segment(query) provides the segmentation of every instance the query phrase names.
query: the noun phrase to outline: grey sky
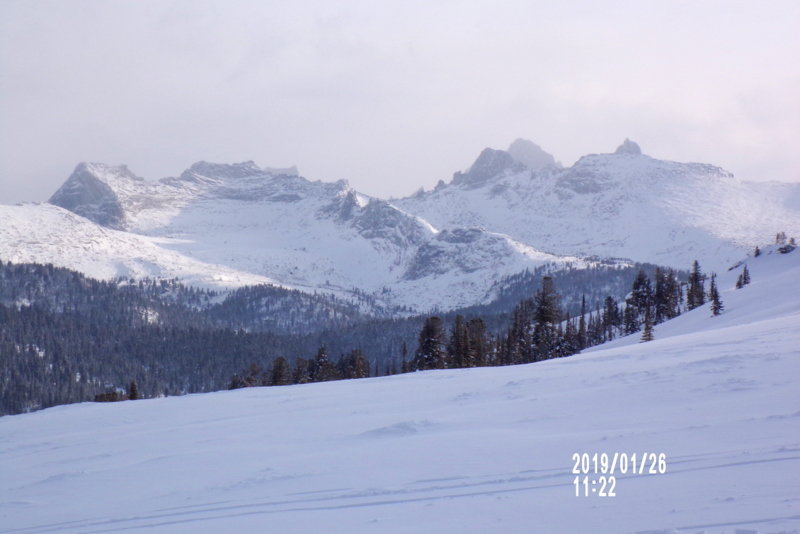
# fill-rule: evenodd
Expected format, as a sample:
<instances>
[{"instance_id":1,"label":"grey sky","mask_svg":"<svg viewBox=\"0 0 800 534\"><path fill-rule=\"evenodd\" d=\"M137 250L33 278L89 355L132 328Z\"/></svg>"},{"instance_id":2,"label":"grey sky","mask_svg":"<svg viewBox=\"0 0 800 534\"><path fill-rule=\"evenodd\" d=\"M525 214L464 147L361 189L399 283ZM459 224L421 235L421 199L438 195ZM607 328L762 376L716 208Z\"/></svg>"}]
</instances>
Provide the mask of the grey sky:
<instances>
[{"instance_id":1,"label":"grey sky","mask_svg":"<svg viewBox=\"0 0 800 534\"><path fill-rule=\"evenodd\" d=\"M506 148L516 137L530 138L567 165L585 153L611 152L626 136L638 141L646 154L665 159L715 163L744 179L800 181L800 2L668 1L593 2L477 1L226 1L0 0L0 203L47 199L81 160L123 163L149 180L178 174L196 160L229 162L253 159L262 166L297 166L306 178L327 180L344 178L362 192L382 196L409 194L421 186L430 187L469 165L484 147Z\"/></svg>"}]
</instances>

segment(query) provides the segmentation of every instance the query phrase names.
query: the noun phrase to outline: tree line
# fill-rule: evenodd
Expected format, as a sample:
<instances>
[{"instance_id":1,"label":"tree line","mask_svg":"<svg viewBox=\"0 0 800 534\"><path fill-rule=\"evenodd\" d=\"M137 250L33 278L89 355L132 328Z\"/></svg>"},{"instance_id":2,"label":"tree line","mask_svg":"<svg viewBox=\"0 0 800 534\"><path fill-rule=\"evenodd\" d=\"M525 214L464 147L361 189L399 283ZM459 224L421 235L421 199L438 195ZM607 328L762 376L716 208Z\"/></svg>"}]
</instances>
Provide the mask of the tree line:
<instances>
[{"instance_id":1,"label":"tree line","mask_svg":"<svg viewBox=\"0 0 800 534\"><path fill-rule=\"evenodd\" d=\"M719 315L724 308L716 282L716 274L711 274L709 291L704 288L708 278L695 260L686 283L681 282L678 271L667 268L656 268L652 280L643 269L638 272L631 285L629 292L622 303L608 295L595 310L587 310L585 297L581 299L580 311L574 316L564 311L552 277L544 275L540 287L532 297L519 302L512 312L510 324L505 331L495 334L489 331L482 317L467 318L459 313L455 316L449 329L441 316L430 316L425 319L417 339L417 349L411 358L404 343L397 363L394 359L383 374L405 373L424 370L512 365L535 362L572 355L588 347L601 344L621 336L640 334L642 342L654 339L653 327L709 302L712 315ZM276 359L268 371L253 363L247 371L233 376L229 388L234 389L242 387L280 385L366 377L371 376L369 365L357 349L333 363L328 359L326 350L322 346L313 360L297 359L293 370L284 358ZM361 367L354 365L353 361L362 361ZM745 267L748 283L750 274Z\"/></svg>"}]
</instances>

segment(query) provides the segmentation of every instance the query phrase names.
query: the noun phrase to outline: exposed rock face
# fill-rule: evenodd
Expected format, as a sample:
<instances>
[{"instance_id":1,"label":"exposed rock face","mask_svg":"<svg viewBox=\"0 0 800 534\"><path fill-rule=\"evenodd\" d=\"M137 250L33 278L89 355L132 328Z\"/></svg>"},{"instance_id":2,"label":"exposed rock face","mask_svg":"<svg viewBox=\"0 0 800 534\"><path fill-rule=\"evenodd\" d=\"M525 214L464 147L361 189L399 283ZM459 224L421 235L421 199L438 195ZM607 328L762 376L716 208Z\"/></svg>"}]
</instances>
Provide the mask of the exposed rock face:
<instances>
[{"instance_id":1,"label":"exposed rock face","mask_svg":"<svg viewBox=\"0 0 800 534\"><path fill-rule=\"evenodd\" d=\"M548 166L555 166L557 163L552 155L546 152L538 145L526 139L516 139L509 147L507 151L512 157L516 161L535 171Z\"/></svg>"},{"instance_id":2,"label":"exposed rock face","mask_svg":"<svg viewBox=\"0 0 800 534\"><path fill-rule=\"evenodd\" d=\"M641 155L642 153L641 149L638 144L626 138L622 144L616 149L615 154Z\"/></svg>"},{"instance_id":3,"label":"exposed rock face","mask_svg":"<svg viewBox=\"0 0 800 534\"><path fill-rule=\"evenodd\" d=\"M136 178L125 166L113 167L100 164L86 163L80 163L70 177L49 199L49 203L62 207L104 226L119 229L124 226L125 216L123 209L116 194L109 184L102 180L98 175L110 172L126 174L135 179Z\"/></svg>"},{"instance_id":4,"label":"exposed rock face","mask_svg":"<svg viewBox=\"0 0 800 534\"><path fill-rule=\"evenodd\" d=\"M505 151L485 148L470 168L465 173L459 172L455 173L452 184L456 185L463 184L469 187L479 187L485 184L489 180L498 176L506 172L518 172L525 170L525 166L514 159L509 153Z\"/></svg>"}]
</instances>

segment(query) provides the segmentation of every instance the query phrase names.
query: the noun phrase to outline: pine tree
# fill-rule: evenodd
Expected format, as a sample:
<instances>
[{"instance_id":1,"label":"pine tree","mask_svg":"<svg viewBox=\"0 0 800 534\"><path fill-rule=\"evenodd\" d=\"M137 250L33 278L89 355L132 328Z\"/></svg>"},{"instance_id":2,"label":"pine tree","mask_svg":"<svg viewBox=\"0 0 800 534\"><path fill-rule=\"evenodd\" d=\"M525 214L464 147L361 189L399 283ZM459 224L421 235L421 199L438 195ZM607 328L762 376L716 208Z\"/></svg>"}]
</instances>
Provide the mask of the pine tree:
<instances>
[{"instance_id":1,"label":"pine tree","mask_svg":"<svg viewBox=\"0 0 800 534\"><path fill-rule=\"evenodd\" d=\"M582 350L587 347L587 333L585 316L586 314L586 308L585 295L582 295L581 301L581 305L579 322L577 336L577 346L578 350Z\"/></svg>"},{"instance_id":2,"label":"pine tree","mask_svg":"<svg viewBox=\"0 0 800 534\"><path fill-rule=\"evenodd\" d=\"M709 299L711 303L711 309L713 316L717 316L721 313L724 308L723 304L720 297L718 289L716 283L716 275L712 273L710 286L709 293Z\"/></svg>"},{"instance_id":3,"label":"pine tree","mask_svg":"<svg viewBox=\"0 0 800 534\"><path fill-rule=\"evenodd\" d=\"M704 283L705 277L700 269L699 263L695 259L689 279L689 286L687 292L687 306L689 310L691 310L703 305L705 302L705 296Z\"/></svg>"},{"instance_id":4,"label":"pine tree","mask_svg":"<svg viewBox=\"0 0 800 534\"><path fill-rule=\"evenodd\" d=\"M556 352L561 338L558 332L558 327L560 323L562 314L559 304L559 297L554 288L553 278L547 276L542 279L542 289L534 296L534 318L533 341L535 348L534 360L536 361L561 356Z\"/></svg>"},{"instance_id":5,"label":"pine tree","mask_svg":"<svg viewBox=\"0 0 800 534\"><path fill-rule=\"evenodd\" d=\"M137 400L140 398L139 394L138 385L136 381L135 380L130 383L128 390L128 396L129 400Z\"/></svg>"},{"instance_id":6,"label":"pine tree","mask_svg":"<svg viewBox=\"0 0 800 534\"><path fill-rule=\"evenodd\" d=\"M309 371L309 362L307 359L298 357L295 362L295 367L293 373L293 382L296 384L303 384L311 382L311 379Z\"/></svg>"},{"instance_id":7,"label":"pine tree","mask_svg":"<svg viewBox=\"0 0 800 534\"><path fill-rule=\"evenodd\" d=\"M288 385L292 383L291 369L287 361L283 356L280 356L274 360L272 366L270 373L270 385L277 386Z\"/></svg>"},{"instance_id":8,"label":"pine tree","mask_svg":"<svg viewBox=\"0 0 800 534\"><path fill-rule=\"evenodd\" d=\"M646 311L644 321L644 327L642 335L640 342L648 342L654 340L653 329L653 323L649 307Z\"/></svg>"},{"instance_id":9,"label":"pine tree","mask_svg":"<svg viewBox=\"0 0 800 534\"><path fill-rule=\"evenodd\" d=\"M746 264L741 272L738 277L736 284L736 288L739 289L750 283L750 274Z\"/></svg>"},{"instance_id":10,"label":"pine tree","mask_svg":"<svg viewBox=\"0 0 800 534\"><path fill-rule=\"evenodd\" d=\"M488 349L488 342L486 338L486 328L483 320L479 318L474 318L469 321L466 326L467 332L467 351L466 366L470 367L483 366L487 365Z\"/></svg>"},{"instance_id":11,"label":"pine tree","mask_svg":"<svg viewBox=\"0 0 800 534\"><path fill-rule=\"evenodd\" d=\"M679 300L680 288L676 274L672 269L663 270L657 267L654 295L654 303L655 313L654 324L659 324L664 321L677 317L680 313L680 304Z\"/></svg>"},{"instance_id":12,"label":"pine tree","mask_svg":"<svg viewBox=\"0 0 800 534\"><path fill-rule=\"evenodd\" d=\"M603 320L604 336L605 340L613 340L618 327L622 324L622 320L617 303L611 296L606 296L604 303Z\"/></svg>"},{"instance_id":13,"label":"pine tree","mask_svg":"<svg viewBox=\"0 0 800 534\"><path fill-rule=\"evenodd\" d=\"M341 356L337 365L339 377L343 379L351 379L366 378L370 376L369 363L360 350L356 349L346 356ZM379 376L377 367L374 375Z\"/></svg>"},{"instance_id":14,"label":"pine tree","mask_svg":"<svg viewBox=\"0 0 800 534\"><path fill-rule=\"evenodd\" d=\"M640 325L638 318L638 315L635 308L632 304L628 303L625 308L623 314L624 334L629 335L639 331Z\"/></svg>"},{"instance_id":15,"label":"pine tree","mask_svg":"<svg viewBox=\"0 0 800 534\"><path fill-rule=\"evenodd\" d=\"M325 346L319 348L316 357L312 362L309 369L309 375L312 382L322 382L340 379L338 370L334 364L329 360Z\"/></svg>"},{"instance_id":16,"label":"pine tree","mask_svg":"<svg viewBox=\"0 0 800 534\"><path fill-rule=\"evenodd\" d=\"M639 312L643 316L646 309L653 304L653 292L651 282L644 271L640 270L632 285L631 296L634 305Z\"/></svg>"},{"instance_id":17,"label":"pine tree","mask_svg":"<svg viewBox=\"0 0 800 534\"><path fill-rule=\"evenodd\" d=\"M418 348L412 366L413 370L441 369L447 367L447 356L443 323L440 317L434 316L427 318L420 332Z\"/></svg>"},{"instance_id":18,"label":"pine tree","mask_svg":"<svg viewBox=\"0 0 800 534\"><path fill-rule=\"evenodd\" d=\"M451 367L456 368L469 367L468 359L469 343L467 330L463 316L459 314L456 317L451 332L450 339L448 345L448 360Z\"/></svg>"}]
</instances>

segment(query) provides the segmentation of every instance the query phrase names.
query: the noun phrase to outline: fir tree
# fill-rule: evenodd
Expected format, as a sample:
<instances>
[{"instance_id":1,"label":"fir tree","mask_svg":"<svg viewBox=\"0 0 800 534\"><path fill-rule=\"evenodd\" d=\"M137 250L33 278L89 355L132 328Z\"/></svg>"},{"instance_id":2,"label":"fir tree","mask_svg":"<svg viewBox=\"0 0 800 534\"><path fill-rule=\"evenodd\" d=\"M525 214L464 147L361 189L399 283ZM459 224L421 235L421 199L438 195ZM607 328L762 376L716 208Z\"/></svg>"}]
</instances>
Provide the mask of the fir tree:
<instances>
[{"instance_id":1,"label":"fir tree","mask_svg":"<svg viewBox=\"0 0 800 534\"><path fill-rule=\"evenodd\" d=\"M644 320L644 327L640 342L648 342L654 340L653 327L653 322L651 316L650 310L647 309Z\"/></svg>"},{"instance_id":2,"label":"fir tree","mask_svg":"<svg viewBox=\"0 0 800 534\"><path fill-rule=\"evenodd\" d=\"M640 270L632 285L631 296L631 300L634 306L639 313L642 318L646 310L646 309L653 305L653 291L651 283L645 272Z\"/></svg>"},{"instance_id":3,"label":"fir tree","mask_svg":"<svg viewBox=\"0 0 800 534\"><path fill-rule=\"evenodd\" d=\"M587 335L586 322L585 318L586 310L585 295L582 295L580 313L577 336L577 350L583 350L587 345Z\"/></svg>"},{"instance_id":4,"label":"fir tree","mask_svg":"<svg viewBox=\"0 0 800 534\"><path fill-rule=\"evenodd\" d=\"M746 285L750 283L750 275L748 270L747 265L745 265L742 272L738 276L736 284L736 289L740 289Z\"/></svg>"},{"instance_id":5,"label":"fir tree","mask_svg":"<svg viewBox=\"0 0 800 534\"><path fill-rule=\"evenodd\" d=\"M640 325L637 312L635 307L630 303L628 303L625 308L623 315L623 322L624 334L629 335L639 331Z\"/></svg>"},{"instance_id":6,"label":"fir tree","mask_svg":"<svg viewBox=\"0 0 800 534\"><path fill-rule=\"evenodd\" d=\"M341 379L340 378L337 367L329 360L326 349L324 346L319 348L315 358L310 366L309 373L312 382L321 382Z\"/></svg>"},{"instance_id":7,"label":"fir tree","mask_svg":"<svg viewBox=\"0 0 800 534\"><path fill-rule=\"evenodd\" d=\"M137 400L140 398L139 394L138 385L136 381L135 380L130 383L128 390L128 396L129 400Z\"/></svg>"},{"instance_id":8,"label":"fir tree","mask_svg":"<svg viewBox=\"0 0 800 534\"><path fill-rule=\"evenodd\" d=\"M447 356L443 323L440 317L434 316L427 318L420 332L418 348L412 366L414 370L439 369L447 367Z\"/></svg>"},{"instance_id":9,"label":"fir tree","mask_svg":"<svg viewBox=\"0 0 800 534\"><path fill-rule=\"evenodd\" d=\"M488 343L486 337L486 327L483 320L479 318L474 318L469 321L466 326L467 332L467 351L466 366L471 367L487 365L488 349Z\"/></svg>"},{"instance_id":10,"label":"fir tree","mask_svg":"<svg viewBox=\"0 0 800 534\"><path fill-rule=\"evenodd\" d=\"M292 383L292 375L290 367L287 361L283 356L280 356L274 360L272 366L270 373L270 385L279 386L288 385Z\"/></svg>"},{"instance_id":11,"label":"fir tree","mask_svg":"<svg viewBox=\"0 0 800 534\"><path fill-rule=\"evenodd\" d=\"M542 279L542 287L534 298L534 318L533 341L536 351L534 359L539 360L560 356L556 350L559 344L560 336L558 330L562 314L559 304L559 297L554 288L553 278L547 276Z\"/></svg>"},{"instance_id":12,"label":"fir tree","mask_svg":"<svg viewBox=\"0 0 800 534\"><path fill-rule=\"evenodd\" d=\"M713 316L717 316L721 313L724 308L723 304L720 297L718 289L716 283L716 275L712 272L710 287L708 296L711 303L711 309Z\"/></svg>"},{"instance_id":13,"label":"fir tree","mask_svg":"<svg viewBox=\"0 0 800 534\"><path fill-rule=\"evenodd\" d=\"M340 378L347 379L367 378L370 374L369 367L369 363L360 350L355 349L348 355L340 358L338 368ZM378 375L377 368L375 375Z\"/></svg>"},{"instance_id":14,"label":"fir tree","mask_svg":"<svg viewBox=\"0 0 800 534\"><path fill-rule=\"evenodd\" d=\"M311 382L309 363L307 359L299 357L295 362L295 367L293 373L293 382L296 384L303 384Z\"/></svg>"},{"instance_id":15,"label":"fir tree","mask_svg":"<svg viewBox=\"0 0 800 534\"><path fill-rule=\"evenodd\" d=\"M615 338L616 331L617 327L622 323L617 303L611 296L607 296L604 301L603 318L604 340L608 341Z\"/></svg>"},{"instance_id":16,"label":"fir tree","mask_svg":"<svg viewBox=\"0 0 800 534\"><path fill-rule=\"evenodd\" d=\"M689 310L691 310L703 305L705 302L705 296L704 283L705 277L700 269L699 263L695 260L693 264L689 279L689 286L687 292L687 306Z\"/></svg>"},{"instance_id":17,"label":"fir tree","mask_svg":"<svg viewBox=\"0 0 800 534\"><path fill-rule=\"evenodd\" d=\"M680 313L680 304L679 300L680 286L675 272L671 269L663 270L657 267L655 277L654 303L655 313L654 323L658 324L664 321L677 317Z\"/></svg>"},{"instance_id":18,"label":"fir tree","mask_svg":"<svg viewBox=\"0 0 800 534\"><path fill-rule=\"evenodd\" d=\"M451 367L456 368L469 367L468 359L469 343L467 328L463 316L459 314L456 317L451 332L450 339L448 345L448 360Z\"/></svg>"}]
</instances>

